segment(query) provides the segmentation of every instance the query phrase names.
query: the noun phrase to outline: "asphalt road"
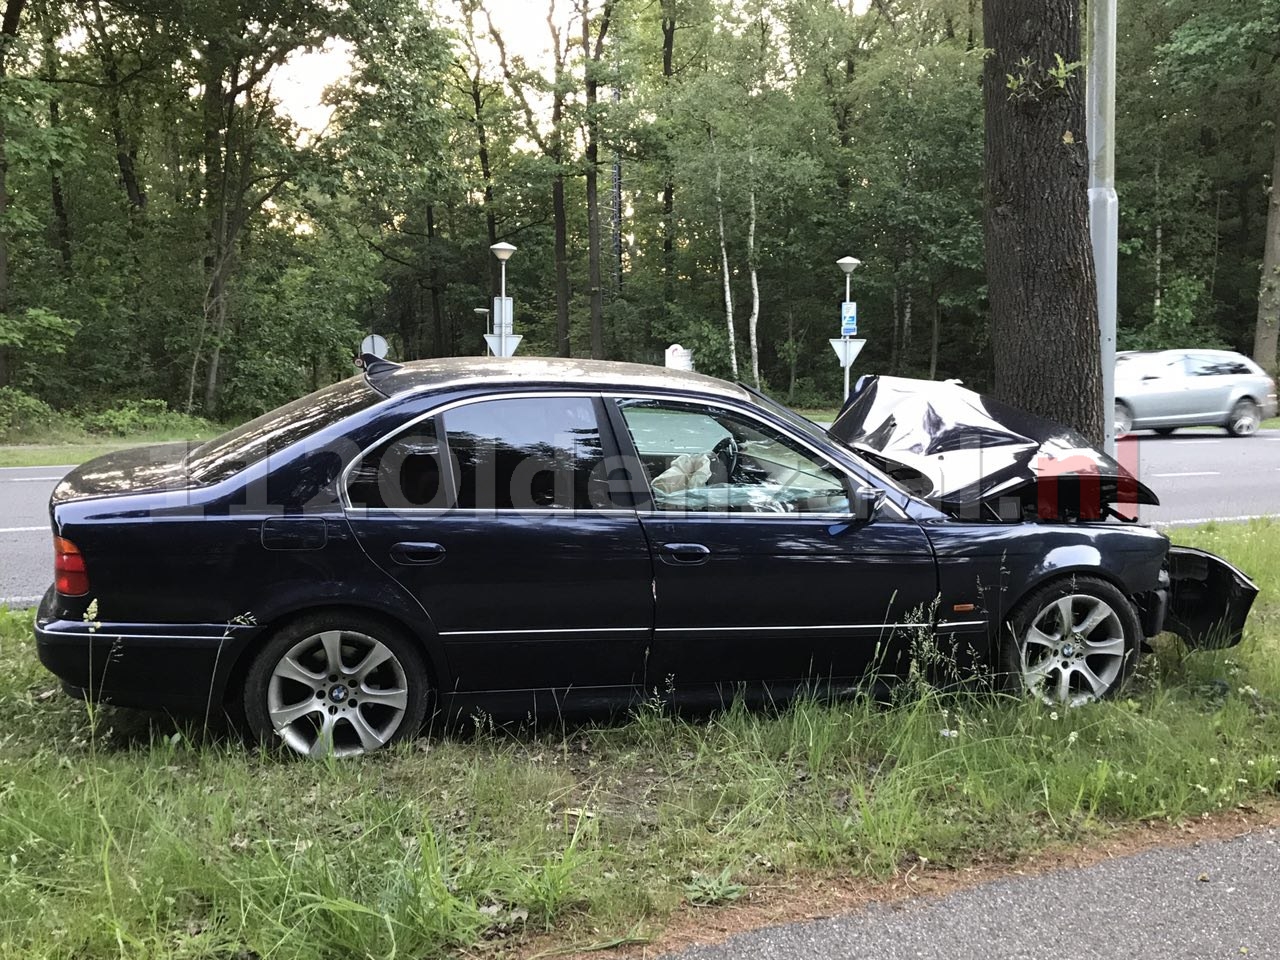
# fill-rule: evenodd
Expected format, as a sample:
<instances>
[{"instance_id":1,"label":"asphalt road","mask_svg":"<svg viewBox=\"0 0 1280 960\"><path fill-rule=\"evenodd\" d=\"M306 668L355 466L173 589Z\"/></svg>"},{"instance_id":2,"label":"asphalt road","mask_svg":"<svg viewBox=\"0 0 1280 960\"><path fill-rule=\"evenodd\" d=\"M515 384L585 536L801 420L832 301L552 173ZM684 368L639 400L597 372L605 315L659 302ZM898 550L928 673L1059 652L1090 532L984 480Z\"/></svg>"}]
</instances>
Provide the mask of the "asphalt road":
<instances>
[{"instance_id":1,"label":"asphalt road","mask_svg":"<svg viewBox=\"0 0 1280 960\"><path fill-rule=\"evenodd\" d=\"M1184 431L1167 438L1142 433L1138 441L1121 445L1120 459L1160 496L1161 506L1142 509L1141 520L1161 524L1192 524L1211 519L1235 520L1280 513L1280 430L1265 430L1248 439L1233 439L1218 431ZM55 484L70 467L0 468L0 603L31 604L43 593L51 578L50 535L46 503Z\"/></svg>"},{"instance_id":2,"label":"asphalt road","mask_svg":"<svg viewBox=\"0 0 1280 960\"><path fill-rule=\"evenodd\" d=\"M735 936L724 943L667 955L672 960L840 960L870 956L883 960L1045 960L1068 957L1072 960L1209 960L1213 958L1280 958L1280 919L1275 892L1280 888L1280 837L1275 830L1262 830L1230 841L1212 841L1185 848L1154 850L1081 869L1063 870L1032 878L1011 877L932 900L914 900L898 906L877 906L846 916L759 930Z\"/></svg>"}]
</instances>

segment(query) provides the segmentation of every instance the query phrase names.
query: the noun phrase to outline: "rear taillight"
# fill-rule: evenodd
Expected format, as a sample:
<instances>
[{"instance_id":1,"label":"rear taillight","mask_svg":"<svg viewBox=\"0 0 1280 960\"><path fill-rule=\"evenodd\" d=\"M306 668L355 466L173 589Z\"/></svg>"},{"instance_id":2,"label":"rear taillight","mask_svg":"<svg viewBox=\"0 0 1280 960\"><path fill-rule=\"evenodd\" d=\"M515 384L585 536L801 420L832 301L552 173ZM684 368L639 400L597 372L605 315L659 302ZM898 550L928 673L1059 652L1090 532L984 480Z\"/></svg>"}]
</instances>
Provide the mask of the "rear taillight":
<instances>
[{"instance_id":1,"label":"rear taillight","mask_svg":"<svg viewBox=\"0 0 1280 960\"><path fill-rule=\"evenodd\" d=\"M87 595L90 589L83 555L75 544L65 538L54 537L55 563L55 590L63 596L75 597Z\"/></svg>"}]
</instances>

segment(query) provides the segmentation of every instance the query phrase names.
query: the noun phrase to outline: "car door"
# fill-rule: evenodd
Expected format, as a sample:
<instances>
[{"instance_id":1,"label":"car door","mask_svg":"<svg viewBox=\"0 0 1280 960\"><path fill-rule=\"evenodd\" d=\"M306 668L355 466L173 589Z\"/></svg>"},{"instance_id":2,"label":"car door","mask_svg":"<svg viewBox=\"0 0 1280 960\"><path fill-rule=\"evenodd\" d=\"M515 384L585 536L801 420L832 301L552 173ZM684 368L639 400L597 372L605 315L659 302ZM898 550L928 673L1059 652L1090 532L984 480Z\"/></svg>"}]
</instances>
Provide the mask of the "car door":
<instances>
[{"instance_id":1,"label":"car door","mask_svg":"<svg viewBox=\"0 0 1280 960\"><path fill-rule=\"evenodd\" d=\"M639 460L640 518L654 555L655 633L649 685L672 683L678 691L740 681L802 682L854 678L929 622L937 585L933 553L920 527L886 504L872 523L851 523L850 494L857 480L817 449L773 423L747 411L700 402L620 396L613 411L620 444Z\"/></svg>"},{"instance_id":2,"label":"car door","mask_svg":"<svg viewBox=\"0 0 1280 960\"><path fill-rule=\"evenodd\" d=\"M1187 422L1199 424L1221 424L1226 418L1235 379L1233 375L1234 363L1220 356L1191 354L1186 357L1188 374L1186 396Z\"/></svg>"},{"instance_id":3,"label":"car door","mask_svg":"<svg viewBox=\"0 0 1280 960\"><path fill-rule=\"evenodd\" d=\"M608 498L603 468L613 444L600 398L582 394L531 394L475 398L449 405L379 443L347 471L347 512L352 529L372 562L417 597L439 633L456 691L490 691L558 687L639 689L652 628L651 559L635 510L628 504L616 508Z\"/></svg>"},{"instance_id":4,"label":"car door","mask_svg":"<svg viewBox=\"0 0 1280 960\"><path fill-rule=\"evenodd\" d=\"M1187 380L1184 359L1179 353L1137 357L1126 366L1125 386L1117 386L1117 396L1130 404L1136 424L1142 426L1157 426L1182 423L1188 412L1187 393Z\"/></svg>"}]
</instances>

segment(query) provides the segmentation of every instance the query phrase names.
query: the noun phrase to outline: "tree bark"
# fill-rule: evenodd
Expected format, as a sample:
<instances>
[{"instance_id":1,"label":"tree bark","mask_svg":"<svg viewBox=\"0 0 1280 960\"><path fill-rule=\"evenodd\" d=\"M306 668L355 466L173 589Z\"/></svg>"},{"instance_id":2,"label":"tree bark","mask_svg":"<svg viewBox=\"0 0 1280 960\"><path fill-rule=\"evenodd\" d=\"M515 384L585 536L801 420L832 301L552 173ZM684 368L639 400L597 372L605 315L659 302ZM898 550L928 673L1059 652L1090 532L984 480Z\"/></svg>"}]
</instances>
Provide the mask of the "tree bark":
<instances>
[{"instance_id":1,"label":"tree bark","mask_svg":"<svg viewBox=\"0 0 1280 960\"><path fill-rule=\"evenodd\" d=\"M754 171L750 175L753 181L749 192L749 223L747 241L747 249L748 267L752 297L751 310L748 321L749 343L753 383L758 389L760 386L758 330L758 323L760 308L760 297L758 281L758 269L755 239L757 224L757 214L756 193L754 185ZM753 161L749 161L749 166L754 166Z\"/></svg>"},{"instance_id":2,"label":"tree bark","mask_svg":"<svg viewBox=\"0 0 1280 960\"><path fill-rule=\"evenodd\" d=\"M719 238L723 275L723 289L727 331L728 349L731 372L735 381L738 375L738 369L736 349L736 337L734 323L730 268L727 249L722 192L722 169L718 155L716 155L715 198L717 213ZM713 133L711 139L713 154L715 151L715 141Z\"/></svg>"},{"instance_id":3,"label":"tree bark","mask_svg":"<svg viewBox=\"0 0 1280 960\"><path fill-rule=\"evenodd\" d=\"M2 113L0 113L0 315L6 314L10 306L8 256L8 237L5 224L8 205L7 182L8 162L6 148L6 131ZM4 8L3 16L0 20L0 82L6 75L9 50L16 41L17 33L26 0L8 0ZM9 348L0 344L0 386L8 385L11 377Z\"/></svg>"},{"instance_id":4,"label":"tree bark","mask_svg":"<svg viewBox=\"0 0 1280 960\"><path fill-rule=\"evenodd\" d=\"M1079 0L988 0L982 5L985 42L992 50L984 69L985 137L985 250L991 316L996 396L1027 411L1066 423L1099 444L1103 437L1100 337L1087 202L1087 154L1084 138L1084 70L1076 66L1060 84L1049 72L1059 55L1067 65L1081 61ZM1022 78L1013 90L1008 77Z\"/></svg>"},{"instance_id":5,"label":"tree bark","mask_svg":"<svg viewBox=\"0 0 1280 960\"><path fill-rule=\"evenodd\" d=\"M121 184L124 188L130 205L131 214L146 207L146 193L142 190L136 171L136 161L137 151L126 134L120 109L120 88L119 67L99 0L94 0L93 8L94 18L91 33L92 40L102 65L107 87L108 113L109 124L114 143Z\"/></svg>"},{"instance_id":6,"label":"tree bark","mask_svg":"<svg viewBox=\"0 0 1280 960\"><path fill-rule=\"evenodd\" d=\"M598 75L605 39L609 28L612 9L612 0L606 0L598 24L594 47L592 48L588 1L583 0L581 8L582 18L582 40L584 56L590 53L584 65L585 108L586 118L585 171L588 229L588 267L591 355L595 359L603 359L605 355L603 313L603 297L601 267L601 231L598 189L599 154Z\"/></svg>"},{"instance_id":7,"label":"tree bark","mask_svg":"<svg viewBox=\"0 0 1280 960\"><path fill-rule=\"evenodd\" d=\"M1277 347L1280 342L1280 122L1276 129L1275 154L1267 209L1266 236L1258 301L1257 325L1255 333L1254 360L1273 374L1277 364Z\"/></svg>"},{"instance_id":8,"label":"tree bark","mask_svg":"<svg viewBox=\"0 0 1280 960\"><path fill-rule=\"evenodd\" d=\"M662 308L664 318L675 297L674 212L673 146L669 135L665 159L666 171L662 194L662 248L663 294ZM672 96L673 59L676 28L676 0L662 0L662 72L667 97Z\"/></svg>"},{"instance_id":9,"label":"tree bark","mask_svg":"<svg viewBox=\"0 0 1280 960\"><path fill-rule=\"evenodd\" d=\"M64 276L69 276L72 271L72 255L70 225L63 187L60 161L51 161L49 169L50 181L50 195L53 218L53 240L58 251ZM59 54L56 46L54 29L47 6L37 12L41 22L42 55L45 78L53 90L58 79ZM50 129L55 131L61 124L60 109L60 96L56 92L49 95L48 110Z\"/></svg>"},{"instance_id":10,"label":"tree bark","mask_svg":"<svg viewBox=\"0 0 1280 960\"><path fill-rule=\"evenodd\" d=\"M935 295L933 301L930 357L929 380L936 380L937 364L939 349L941 315L941 306Z\"/></svg>"},{"instance_id":11,"label":"tree bark","mask_svg":"<svg viewBox=\"0 0 1280 960\"><path fill-rule=\"evenodd\" d=\"M431 311L434 343L433 356L449 356L445 341L444 317L441 301L441 275L439 267L439 258L436 248L436 230L434 206L428 202L426 210L428 251L430 259L429 276Z\"/></svg>"}]
</instances>

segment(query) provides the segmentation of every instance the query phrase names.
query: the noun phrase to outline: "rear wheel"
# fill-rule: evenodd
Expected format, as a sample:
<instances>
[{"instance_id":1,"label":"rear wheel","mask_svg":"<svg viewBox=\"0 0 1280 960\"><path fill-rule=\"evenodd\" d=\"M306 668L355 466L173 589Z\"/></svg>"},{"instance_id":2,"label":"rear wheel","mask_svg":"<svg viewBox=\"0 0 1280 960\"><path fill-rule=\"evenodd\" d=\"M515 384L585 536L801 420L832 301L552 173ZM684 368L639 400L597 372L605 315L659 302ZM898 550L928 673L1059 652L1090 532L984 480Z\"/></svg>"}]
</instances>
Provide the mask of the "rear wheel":
<instances>
[{"instance_id":1,"label":"rear wheel","mask_svg":"<svg viewBox=\"0 0 1280 960\"><path fill-rule=\"evenodd\" d=\"M264 742L279 740L293 752L308 757L361 755L419 732L426 712L429 682L422 655L415 644L400 631L374 618L337 612L307 616L283 628L265 646L252 665L245 681L244 704L246 718L254 735Z\"/></svg>"},{"instance_id":2,"label":"rear wheel","mask_svg":"<svg viewBox=\"0 0 1280 960\"><path fill-rule=\"evenodd\" d=\"M1253 400L1244 399L1237 402L1232 409L1226 425L1227 432L1232 436L1241 437L1250 436L1256 433L1261 423L1261 410Z\"/></svg>"},{"instance_id":3,"label":"rear wheel","mask_svg":"<svg viewBox=\"0 0 1280 960\"><path fill-rule=\"evenodd\" d=\"M1132 411L1127 404L1121 401L1116 401L1114 408L1114 432L1116 437L1120 437L1126 435L1132 431L1133 427L1133 416Z\"/></svg>"},{"instance_id":4,"label":"rear wheel","mask_svg":"<svg viewBox=\"0 0 1280 960\"><path fill-rule=\"evenodd\" d=\"M1094 577L1080 576L1056 581L1039 589L1020 604L1008 621L1008 633L1001 651L1004 669L1009 684L1052 705L1076 706L1115 694L1135 667L1142 628L1132 603L1112 584Z\"/></svg>"}]
</instances>

